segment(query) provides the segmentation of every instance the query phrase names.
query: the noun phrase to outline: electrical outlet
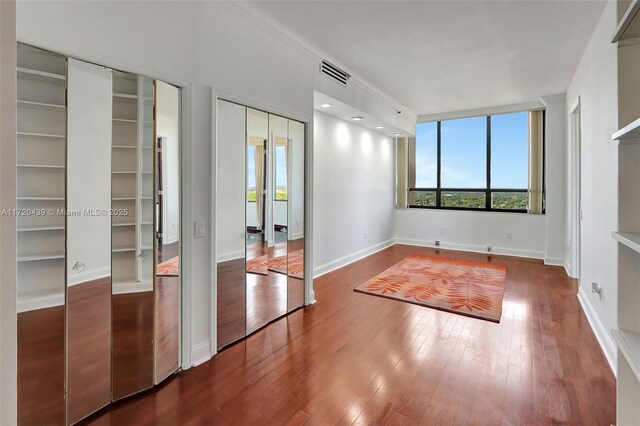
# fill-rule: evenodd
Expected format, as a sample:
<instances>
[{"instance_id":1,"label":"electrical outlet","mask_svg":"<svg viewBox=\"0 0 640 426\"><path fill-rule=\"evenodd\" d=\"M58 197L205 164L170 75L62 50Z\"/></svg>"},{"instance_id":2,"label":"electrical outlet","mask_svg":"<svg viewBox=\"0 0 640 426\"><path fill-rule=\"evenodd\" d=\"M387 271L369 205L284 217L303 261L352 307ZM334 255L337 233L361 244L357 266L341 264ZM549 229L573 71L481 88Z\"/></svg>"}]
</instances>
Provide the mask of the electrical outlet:
<instances>
[{"instance_id":1,"label":"electrical outlet","mask_svg":"<svg viewBox=\"0 0 640 426\"><path fill-rule=\"evenodd\" d=\"M435 240L435 247L439 247L440 246L440 242L439 240Z\"/></svg>"},{"instance_id":2,"label":"electrical outlet","mask_svg":"<svg viewBox=\"0 0 640 426\"><path fill-rule=\"evenodd\" d=\"M511 238L512 240L512 234L511 232L507 232L506 234L506 238L510 240Z\"/></svg>"},{"instance_id":3,"label":"electrical outlet","mask_svg":"<svg viewBox=\"0 0 640 426\"><path fill-rule=\"evenodd\" d=\"M197 238L203 238L206 234L206 226L204 221L195 221L194 224L194 237Z\"/></svg>"},{"instance_id":4,"label":"electrical outlet","mask_svg":"<svg viewBox=\"0 0 640 426\"><path fill-rule=\"evenodd\" d=\"M490 253L492 252L492 247L491 245L487 245L487 252Z\"/></svg>"}]
</instances>

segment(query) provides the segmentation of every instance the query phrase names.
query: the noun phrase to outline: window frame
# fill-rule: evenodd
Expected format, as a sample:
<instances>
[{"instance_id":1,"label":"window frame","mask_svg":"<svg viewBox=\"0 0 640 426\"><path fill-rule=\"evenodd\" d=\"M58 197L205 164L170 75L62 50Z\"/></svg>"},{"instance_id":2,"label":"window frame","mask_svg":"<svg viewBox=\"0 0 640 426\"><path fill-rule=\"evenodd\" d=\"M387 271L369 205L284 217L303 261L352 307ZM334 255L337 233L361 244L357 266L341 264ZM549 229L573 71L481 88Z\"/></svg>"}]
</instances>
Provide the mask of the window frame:
<instances>
[{"instance_id":1,"label":"window frame","mask_svg":"<svg viewBox=\"0 0 640 426\"><path fill-rule=\"evenodd\" d=\"M442 122L448 120L440 120L436 121L437 125L437 172L437 187L433 188L411 187L407 186L407 201L411 192L435 192L436 198L436 206L426 206L412 205L407 203L407 208L412 209L425 209L492 212L503 212L524 214L528 214L528 209L516 209L492 208L492 197L493 193L522 193L528 195L529 189L511 188L491 188L491 117L495 115L503 115L501 114L491 114L464 118L472 118L485 117L487 121L486 126L486 188L443 188L441 184L442 162L442 133L441 128ZM485 206L480 208L464 207L442 206L442 193L451 193L449 192L468 193L485 193ZM542 214L546 214L546 163L545 159L546 151L546 110L543 110L542 117L543 122L542 151L543 176L542 187L543 207ZM407 155L407 167L410 167L410 160ZM517 113L526 111L514 111L503 114Z\"/></svg>"}]
</instances>

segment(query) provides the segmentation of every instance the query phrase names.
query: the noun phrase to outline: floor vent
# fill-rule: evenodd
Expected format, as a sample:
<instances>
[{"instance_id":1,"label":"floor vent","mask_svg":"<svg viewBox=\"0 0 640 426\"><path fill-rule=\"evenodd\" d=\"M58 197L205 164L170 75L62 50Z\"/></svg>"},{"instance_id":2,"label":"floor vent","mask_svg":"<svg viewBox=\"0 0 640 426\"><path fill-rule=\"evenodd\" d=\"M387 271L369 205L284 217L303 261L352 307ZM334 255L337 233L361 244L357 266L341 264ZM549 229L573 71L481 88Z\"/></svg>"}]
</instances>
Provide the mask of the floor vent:
<instances>
[{"instance_id":1,"label":"floor vent","mask_svg":"<svg viewBox=\"0 0 640 426\"><path fill-rule=\"evenodd\" d=\"M325 60L322 60L320 68L320 72L324 74L328 77L340 84L346 86L348 80L351 76L348 73Z\"/></svg>"}]
</instances>

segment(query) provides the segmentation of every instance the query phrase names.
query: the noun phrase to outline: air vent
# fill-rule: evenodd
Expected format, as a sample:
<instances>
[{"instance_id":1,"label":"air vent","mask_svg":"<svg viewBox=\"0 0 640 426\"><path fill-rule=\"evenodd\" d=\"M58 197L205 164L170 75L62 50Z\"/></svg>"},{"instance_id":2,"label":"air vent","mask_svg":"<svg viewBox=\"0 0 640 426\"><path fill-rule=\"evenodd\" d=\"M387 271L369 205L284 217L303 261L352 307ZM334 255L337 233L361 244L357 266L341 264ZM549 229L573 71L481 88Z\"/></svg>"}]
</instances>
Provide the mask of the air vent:
<instances>
[{"instance_id":1,"label":"air vent","mask_svg":"<svg viewBox=\"0 0 640 426\"><path fill-rule=\"evenodd\" d=\"M324 74L328 77L340 84L346 86L347 82L351 75L346 72L325 60L322 60L320 68L320 72Z\"/></svg>"}]
</instances>

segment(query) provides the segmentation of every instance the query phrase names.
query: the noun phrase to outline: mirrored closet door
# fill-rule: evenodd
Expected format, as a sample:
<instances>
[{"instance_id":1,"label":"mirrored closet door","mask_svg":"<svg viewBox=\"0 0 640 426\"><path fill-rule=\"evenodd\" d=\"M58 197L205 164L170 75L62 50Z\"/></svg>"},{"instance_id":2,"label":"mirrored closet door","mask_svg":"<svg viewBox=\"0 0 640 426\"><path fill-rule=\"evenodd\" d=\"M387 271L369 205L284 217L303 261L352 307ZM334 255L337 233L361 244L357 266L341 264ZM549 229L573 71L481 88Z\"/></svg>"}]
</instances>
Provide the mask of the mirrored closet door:
<instances>
[{"instance_id":1,"label":"mirrored closet door","mask_svg":"<svg viewBox=\"0 0 640 426\"><path fill-rule=\"evenodd\" d=\"M304 221L305 127L303 123L219 99L218 104L217 173L217 310L218 314L217 345L219 349L261 328L304 304Z\"/></svg>"},{"instance_id":2,"label":"mirrored closet door","mask_svg":"<svg viewBox=\"0 0 640 426\"><path fill-rule=\"evenodd\" d=\"M180 279L180 88L142 76L117 71L23 45L18 45L18 206L25 213L18 215L18 424L74 424L108 404L156 385L179 369Z\"/></svg>"}]
</instances>

